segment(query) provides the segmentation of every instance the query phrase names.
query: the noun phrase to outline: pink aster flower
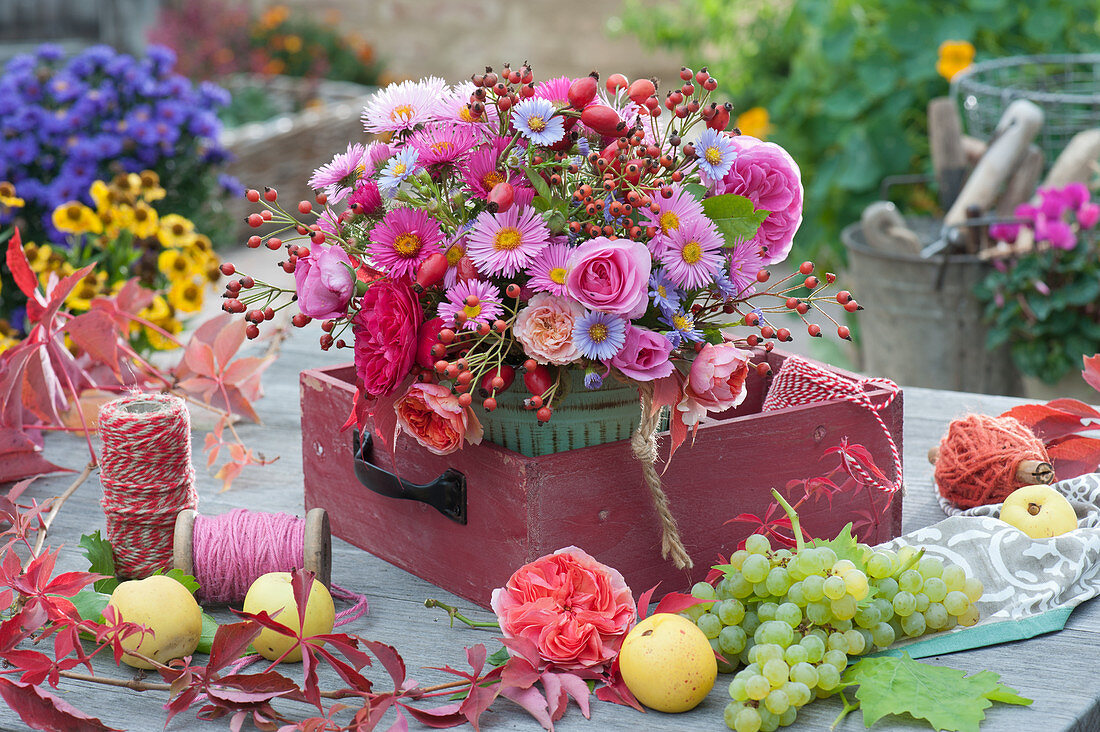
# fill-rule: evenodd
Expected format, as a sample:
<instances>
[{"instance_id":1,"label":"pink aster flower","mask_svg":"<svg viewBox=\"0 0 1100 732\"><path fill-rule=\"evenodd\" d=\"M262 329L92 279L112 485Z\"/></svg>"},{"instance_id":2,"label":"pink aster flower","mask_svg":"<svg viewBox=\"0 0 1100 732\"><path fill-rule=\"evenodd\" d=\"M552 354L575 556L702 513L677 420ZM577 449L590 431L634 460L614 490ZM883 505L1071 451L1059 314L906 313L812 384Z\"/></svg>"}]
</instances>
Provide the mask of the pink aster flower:
<instances>
[{"instance_id":1,"label":"pink aster flower","mask_svg":"<svg viewBox=\"0 0 1100 732\"><path fill-rule=\"evenodd\" d=\"M721 263L720 253L724 240L711 221L705 217L685 222L668 236L666 247L660 258L668 277L679 286L689 290L704 286L711 282Z\"/></svg>"},{"instance_id":2,"label":"pink aster flower","mask_svg":"<svg viewBox=\"0 0 1100 732\"><path fill-rule=\"evenodd\" d=\"M346 153L337 153L331 161L315 170L307 185L314 190L324 190L332 204L339 202L357 185L364 175L366 166L367 152L364 145L357 143L349 143Z\"/></svg>"},{"instance_id":3,"label":"pink aster flower","mask_svg":"<svg viewBox=\"0 0 1100 732\"><path fill-rule=\"evenodd\" d=\"M671 234L685 224L705 217L703 205L683 187L677 184L672 184L673 195L667 199L658 194L652 197L659 207L658 213L651 212L648 207L641 209L646 225L656 227L656 234L647 244L654 257L660 257L664 252Z\"/></svg>"},{"instance_id":4,"label":"pink aster flower","mask_svg":"<svg viewBox=\"0 0 1100 732\"><path fill-rule=\"evenodd\" d=\"M326 208L319 216L316 222L319 228L326 233L341 237L342 229L342 223L339 214L335 214L331 209Z\"/></svg>"},{"instance_id":5,"label":"pink aster flower","mask_svg":"<svg viewBox=\"0 0 1100 732\"><path fill-rule=\"evenodd\" d=\"M486 200L491 189L498 183L508 181L518 192L522 189L529 189L522 174L512 167L502 165L499 160L500 153L509 141L498 138L490 145L486 145L473 152L465 163L460 166L460 173L465 183L465 189L475 197Z\"/></svg>"},{"instance_id":6,"label":"pink aster flower","mask_svg":"<svg viewBox=\"0 0 1100 732\"><path fill-rule=\"evenodd\" d=\"M444 283L445 287L452 287L458 282L458 271L459 263L466 254L467 246L466 237L463 235L454 239L446 248L444 252L447 257L448 266L444 276Z\"/></svg>"},{"instance_id":7,"label":"pink aster flower","mask_svg":"<svg viewBox=\"0 0 1100 732\"><path fill-rule=\"evenodd\" d=\"M376 181L369 179L360 183L348 198L348 209L355 214L369 216L380 213L383 208L383 203L380 191Z\"/></svg>"},{"instance_id":8,"label":"pink aster flower","mask_svg":"<svg viewBox=\"0 0 1100 732\"><path fill-rule=\"evenodd\" d=\"M556 78L543 81L536 85L534 96L551 102L556 106L565 106L569 104L568 99L568 91L573 81L572 77L562 76Z\"/></svg>"},{"instance_id":9,"label":"pink aster flower","mask_svg":"<svg viewBox=\"0 0 1100 732\"><path fill-rule=\"evenodd\" d=\"M730 258L729 276L738 297L750 294L755 291L756 277L758 272L765 267L761 248L755 241L749 240L740 243L733 248Z\"/></svg>"},{"instance_id":10,"label":"pink aster flower","mask_svg":"<svg viewBox=\"0 0 1100 732\"><path fill-rule=\"evenodd\" d=\"M371 97L364 109L362 117L365 131L373 133L392 132L411 130L432 120L439 100L446 86L446 81L437 77L428 77L417 82L407 81L391 84Z\"/></svg>"},{"instance_id":11,"label":"pink aster flower","mask_svg":"<svg viewBox=\"0 0 1100 732\"><path fill-rule=\"evenodd\" d=\"M474 330L480 324L491 324L501 316L503 308L499 290L491 283L479 280L467 280L458 283L446 290L446 299L439 303L438 314L444 321L444 326L452 328L460 327L465 329ZM459 326L454 317L460 312L464 313L467 319L463 325ZM472 295L474 305L470 304Z\"/></svg>"},{"instance_id":12,"label":"pink aster flower","mask_svg":"<svg viewBox=\"0 0 1100 732\"><path fill-rule=\"evenodd\" d=\"M568 261L571 250L567 243L563 242L564 237L554 237L549 245L536 257L532 261L527 271L530 276L528 287L537 292L548 292L557 296L563 296L567 295L566 279L568 272Z\"/></svg>"},{"instance_id":13,"label":"pink aster flower","mask_svg":"<svg viewBox=\"0 0 1100 732\"><path fill-rule=\"evenodd\" d=\"M532 260L542 252L550 238L549 230L537 211L532 208L524 208L521 213L519 207L514 205L503 213L495 214L485 211L478 216L468 237L469 246L468 254L481 273L511 277L528 266Z\"/></svg>"},{"instance_id":14,"label":"pink aster flower","mask_svg":"<svg viewBox=\"0 0 1100 732\"><path fill-rule=\"evenodd\" d=\"M453 166L466 157L478 142L473 131L468 127L448 124L433 124L414 134L409 144L419 151L418 163L422 166L444 165Z\"/></svg>"},{"instance_id":15,"label":"pink aster flower","mask_svg":"<svg viewBox=\"0 0 1100 732\"><path fill-rule=\"evenodd\" d=\"M471 81L466 81L445 89L434 112L438 121L464 123L470 125L495 124L497 120L496 108L492 105L487 106L480 119L474 120L469 110L470 98L476 88Z\"/></svg>"},{"instance_id":16,"label":"pink aster flower","mask_svg":"<svg viewBox=\"0 0 1100 732\"><path fill-rule=\"evenodd\" d=\"M366 155L367 163L364 175L371 176L383 168L386 162L396 152L387 143L381 142L372 142L367 147Z\"/></svg>"},{"instance_id":17,"label":"pink aster flower","mask_svg":"<svg viewBox=\"0 0 1100 732\"><path fill-rule=\"evenodd\" d=\"M405 207L401 207L388 212L371 231L368 247L373 263L386 271L395 279L413 279L420 264L432 253L440 250L441 235L438 222L425 211Z\"/></svg>"}]
</instances>

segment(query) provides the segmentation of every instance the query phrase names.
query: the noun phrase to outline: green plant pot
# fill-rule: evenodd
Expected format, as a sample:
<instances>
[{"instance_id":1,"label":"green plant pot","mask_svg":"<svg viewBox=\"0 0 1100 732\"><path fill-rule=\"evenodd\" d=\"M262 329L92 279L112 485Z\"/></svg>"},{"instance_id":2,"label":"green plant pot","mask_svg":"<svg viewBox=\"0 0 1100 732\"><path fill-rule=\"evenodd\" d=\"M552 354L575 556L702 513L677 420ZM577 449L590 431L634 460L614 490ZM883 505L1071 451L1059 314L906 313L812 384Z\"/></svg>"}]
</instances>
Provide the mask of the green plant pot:
<instances>
[{"instance_id":1,"label":"green plant pot","mask_svg":"<svg viewBox=\"0 0 1100 732\"><path fill-rule=\"evenodd\" d=\"M524 408L524 399L530 396L524 389L519 379L510 389L497 395L497 408L489 413L478 405L475 411L484 429L483 439L530 457L543 455L628 439L637 427L640 417L639 391L635 385L608 378L599 390L585 389L583 382L583 370L569 369L565 376L568 391L555 405L552 418L546 423L538 422L535 411Z\"/></svg>"}]
</instances>

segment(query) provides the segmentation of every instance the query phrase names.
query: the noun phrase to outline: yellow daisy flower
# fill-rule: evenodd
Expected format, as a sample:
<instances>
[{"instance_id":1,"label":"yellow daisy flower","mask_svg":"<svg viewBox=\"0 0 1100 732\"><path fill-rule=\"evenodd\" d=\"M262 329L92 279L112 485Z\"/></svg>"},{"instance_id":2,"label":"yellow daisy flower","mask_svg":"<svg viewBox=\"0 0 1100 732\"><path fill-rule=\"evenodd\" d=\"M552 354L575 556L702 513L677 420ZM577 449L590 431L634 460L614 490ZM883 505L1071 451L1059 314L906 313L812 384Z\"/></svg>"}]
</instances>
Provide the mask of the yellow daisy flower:
<instances>
[{"instance_id":1,"label":"yellow daisy flower","mask_svg":"<svg viewBox=\"0 0 1100 732\"><path fill-rule=\"evenodd\" d=\"M52 221L55 227L60 231L79 235L87 233L102 233L103 225L96 213L86 206L76 201L70 201L53 210Z\"/></svg>"},{"instance_id":2,"label":"yellow daisy flower","mask_svg":"<svg viewBox=\"0 0 1100 732\"><path fill-rule=\"evenodd\" d=\"M4 333L0 333L0 354L1 354L10 348L16 345L20 342L19 340L11 337Z\"/></svg>"},{"instance_id":3,"label":"yellow daisy flower","mask_svg":"<svg viewBox=\"0 0 1100 732\"><path fill-rule=\"evenodd\" d=\"M144 170L138 175L141 182L140 197L147 202L151 202L163 199L166 194L165 188L161 187L158 174L154 171L150 170Z\"/></svg>"},{"instance_id":4,"label":"yellow daisy flower","mask_svg":"<svg viewBox=\"0 0 1100 732\"><path fill-rule=\"evenodd\" d=\"M65 303L70 310L76 310L80 311L89 309L92 299L98 296L104 291L107 277L107 273L93 271L83 278L66 298Z\"/></svg>"},{"instance_id":5,"label":"yellow daisy flower","mask_svg":"<svg viewBox=\"0 0 1100 732\"><path fill-rule=\"evenodd\" d=\"M936 65L936 71L946 79L950 80L973 63L975 55L975 47L968 41L947 40L940 44L938 51L938 59Z\"/></svg>"},{"instance_id":6,"label":"yellow daisy flower","mask_svg":"<svg viewBox=\"0 0 1100 732\"><path fill-rule=\"evenodd\" d=\"M201 284L193 279L174 282L168 292L167 297L170 304L178 311L193 313L201 309L204 298L204 291Z\"/></svg>"},{"instance_id":7,"label":"yellow daisy flower","mask_svg":"<svg viewBox=\"0 0 1100 732\"><path fill-rule=\"evenodd\" d=\"M753 107L740 114L736 119L735 127L739 129L743 135L755 137L762 140L766 139L767 135L771 129L769 113L764 107Z\"/></svg>"},{"instance_id":8,"label":"yellow daisy flower","mask_svg":"<svg viewBox=\"0 0 1100 732\"><path fill-rule=\"evenodd\" d=\"M158 294L154 296L151 304L139 312L140 317L153 322L157 322L170 319L173 315L167 301L163 295Z\"/></svg>"},{"instance_id":9,"label":"yellow daisy flower","mask_svg":"<svg viewBox=\"0 0 1100 732\"><path fill-rule=\"evenodd\" d=\"M111 181L111 186L124 195L132 199L140 195L142 188L142 181L140 176L135 173L120 173Z\"/></svg>"},{"instance_id":10,"label":"yellow daisy flower","mask_svg":"<svg viewBox=\"0 0 1100 732\"><path fill-rule=\"evenodd\" d=\"M138 201L132 209L132 222L129 228L133 233L136 238L150 238L155 236L159 230L159 218L157 212L144 201Z\"/></svg>"},{"instance_id":11,"label":"yellow daisy flower","mask_svg":"<svg viewBox=\"0 0 1100 732\"><path fill-rule=\"evenodd\" d=\"M168 214L160 218L157 236L162 245L166 247L184 247L190 244L194 237L194 224L189 220L177 214Z\"/></svg>"},{"instance_id":12,"label":"yellow daisy flower","mask_svg":"<svg viewBox=\"0 0 1100 732\"><path fill-rule=\"evenodd\" d=\"M158 269L173 282L191 279L196 272L195 264L186 254L176 249L165 249L158 256Z\"/></svg>"},{"instance_id":13,"label":"yellow daisy flower","mask_svg":"<svg viewBox=\"0 0 1100 732\"><path fill-rule=\"evenodd\" d=\"M91 185L89 189L90 194L96 207L97 213L101 213L109 210L115 206L117 202L117 195L103 180L96 180Z\"/></svg>"},{"instance_id":14,"label":"yellow daisy flower","mask_svg":"<svg viewBox=\"0 0 1100 732\"><path fill-rule=\"evenodd\" d=\"M178 348L178 344L170 340L151 328L145 327L144 332L147 339L152 347L157 350L170 350ZM176 319L172 317L167 319L153 322L162 329L174 335L179 334L182 330L182 323Z\"/></svg>"},{"instance_id":15,"label":"yellow daisy flower","mask_svg":"<svg viewBox=\"0 0 1100 732\"><path fill-rule=\"evenodd\" d=\"M0 181L0 213L4 213L9 209L22 208L25 204L24 199L20 198L16 195L16 190L13 184L7 181Z\"/></svg>"},{"instance_id":16,"label":"yellow daisy flower","mask_svg":"<svg viewBox=\"0 0 1100 732\"><path fill-rule=\"evenodd\" d=\"M37 273L48 271L51 265L51 260L53 253L51 245L38 245L33 242L28 242L24 247L24 253L32 270Z\"/></svg>"}]
</instances>

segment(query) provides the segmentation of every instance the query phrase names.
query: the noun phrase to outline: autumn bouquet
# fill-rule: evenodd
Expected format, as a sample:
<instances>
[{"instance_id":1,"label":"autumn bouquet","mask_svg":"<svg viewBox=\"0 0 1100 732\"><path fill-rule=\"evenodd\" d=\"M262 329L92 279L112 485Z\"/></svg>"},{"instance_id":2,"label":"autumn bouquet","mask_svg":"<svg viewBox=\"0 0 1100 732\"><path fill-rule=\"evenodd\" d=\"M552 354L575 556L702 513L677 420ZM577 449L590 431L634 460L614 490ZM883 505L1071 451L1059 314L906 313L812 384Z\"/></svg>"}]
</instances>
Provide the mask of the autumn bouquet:
<instances>
[{"instance_id":1,"label":"autumn bouquet","mask_svg":"<svg viewBox=\"0 0 1100 732\"><path fill-rule=\"evenodd\" d=\"M746 373L754 366L751 348L791 339L791 331L768 320L773 312L796 312L814 338L823 330L805 317L812 308L827 318L845 339L849 331L818 308L825 302L857 309L847 292L824 296L835 275L815 276L809 261L788 278L771 278L768 268L785 260L801 220L803 193L798 166L781 147L728 130L732 105L715 101L716 78L683 67L675 86L659 99L656 81L613 75L600 85L597 74L537 82L526 66L474 74L471 80L451 87L436 77L390 85L377 93L363 111L364 128L382 139L349 146L317 169L308 183L319 195L287 210L272 189L246 193L265 208L249 217L250 225L277 227L250 238L249 246L284 251L283 270L294 275L294 288L280 288L244 276L229 283L224 308L246 316L251 336L288 295L296 299L295 325L322 320L321 348L353 348L358 387L357 415L407 433L428 449L443 455L480 439L484 420L508 389L525 389L533 423L549 421L582 393L618 379L639 386L649 406L672 406L672 427L679 440L708 413L730 409L744 399ZM735 337L724 328L747 325L753 331ZM570 374L584 375L579 390Z\"/></svg>"}]
</instances>

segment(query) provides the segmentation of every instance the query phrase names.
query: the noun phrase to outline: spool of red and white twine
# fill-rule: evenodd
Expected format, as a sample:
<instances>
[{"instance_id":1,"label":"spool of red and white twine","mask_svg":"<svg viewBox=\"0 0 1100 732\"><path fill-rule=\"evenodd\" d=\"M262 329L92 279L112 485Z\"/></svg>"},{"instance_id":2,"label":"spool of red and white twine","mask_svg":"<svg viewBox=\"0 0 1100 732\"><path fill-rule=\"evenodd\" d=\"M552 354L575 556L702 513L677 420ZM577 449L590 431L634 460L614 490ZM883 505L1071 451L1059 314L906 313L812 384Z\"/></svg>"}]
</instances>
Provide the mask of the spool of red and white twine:
<instances>
[{"instance_id":1,"label":"spool of red and white twine","mask_svg":"<svg viewBox=\"0 0 1100 732\"><path fill-rule=\"evenodd\" d=\"M106 515L107 537L114 548L116 569L120 577L143 578L171 566L175 519L180 510L196 507L198 502L191 456L190 415L183 400L167 394L135 394L102 405L97 422L103 446L100 462L100 478L103 488L102 507Z\"/></svg>"}]
</instances>

